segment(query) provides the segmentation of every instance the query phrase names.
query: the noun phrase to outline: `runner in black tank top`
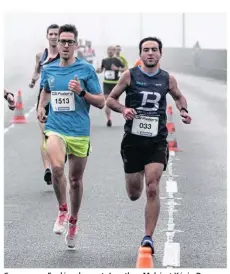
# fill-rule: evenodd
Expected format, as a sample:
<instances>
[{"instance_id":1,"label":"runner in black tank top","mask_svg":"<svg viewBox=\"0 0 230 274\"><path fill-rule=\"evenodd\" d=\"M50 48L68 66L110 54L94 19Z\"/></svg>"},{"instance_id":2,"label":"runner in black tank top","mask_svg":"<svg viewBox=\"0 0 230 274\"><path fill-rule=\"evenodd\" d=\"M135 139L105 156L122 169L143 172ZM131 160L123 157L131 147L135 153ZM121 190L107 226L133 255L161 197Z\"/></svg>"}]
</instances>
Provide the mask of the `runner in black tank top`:
<instances>
[{"instance_id":1,"label":"runner in black tank top","mask_svg":"<svg viewBox=\"0 0 230 274\"><path fill-rule=\"evenodd\" d=\"M35 86L36 82L39 78L41 74L41 78L37 103L37 107L38 107L40 96L43 86L43 80L42 65L50 63L59 58L58 49L57 50L58 36L59 26L55 24L51 25L47 28L47 33L46 37L49 43L49 48L44 50L44 52L39 52L41 53L36 54L36 62L34 72L32 76L32 79L29 84L29 87L32 88ZM44 128L44 124L40 123L39 124L41 131L42 136L41 147L40 146L42 158L45 170L44 178L45 182L49 185L52 184L51 177L50 162L47 154L43 147L44 143L44 133L43 135ZM45 108L46 111L46 115L48 115L49 109L49 103Z\"/></svg>"},{"instance_id":2,"label":"runner in black tank top","mask_svg":"<svg viewBox=\"0 0 230 274\"><path fill-rule=\"evenodd\" d=\"M118 82L119 78L119 74L125 70L126 69L124 65L121 61L121 60L117 58L114 56L115 52L115 47L110 45L107 49L107 51L108 57L103 59L101 65L101 67L97 69L97 73L99 73L104 72L103 89L104 95L106 100L112 90L116 85ZM107 119L107 126L110 127L112 126L111 111L109 108L105 107L105 111Z\"/></svg>"},{"instance_id":3,"label":"runner in black tank top","mask_svg":"<svg viewBox=\"0 0 230 274\"><path fill-rule=\"evenodd\" d=\"M48 59L48 49L46 48L41 58L40 63L41 70L41 74L42 76L42 68L43 66L53 62L54 61L60 58L59 52L55 57L49 57ZM43 77L41 76L40 87L38 97L37 103L37 107L36 109L38 108L41 92L43 88ZM46 112L46 116L48 115L49 111L49 103L48 103L45 108Z\"/></svg>"},{"instance_id":4,"label":"runner in black tank top","mask_svg":"<svg viewBox=\"0 0 230 274\"><path fill-rule=\"evenodd\" d=\"M154 254L154 246L152 236L156 226L160 209L159 190L159 184L162 173L166 168L168 159L167 133L166 122L166 96L168 92L174 99L182 117L183 122L189 124L191 120L187 110L187 103L185 98L181 93L177 86L175 78L165 71L158 68L162 50L162 44L160 40L154 37L147 37L139 43L140 56L144 66L136 67L124 72L115 88L112 91L107 100L107 106L113 110L122 113L126 120L124 129L125 133L121 145L121 155L123 160L126 182L126 188L130 199L134 201L140 197L143 189L143 180L145 175L147 200L145 212L145 235L141 243L142 246L149 246ZM126 92L125 106L119 103L118 99L125 90Z\"/></svg>"}]
</instances>

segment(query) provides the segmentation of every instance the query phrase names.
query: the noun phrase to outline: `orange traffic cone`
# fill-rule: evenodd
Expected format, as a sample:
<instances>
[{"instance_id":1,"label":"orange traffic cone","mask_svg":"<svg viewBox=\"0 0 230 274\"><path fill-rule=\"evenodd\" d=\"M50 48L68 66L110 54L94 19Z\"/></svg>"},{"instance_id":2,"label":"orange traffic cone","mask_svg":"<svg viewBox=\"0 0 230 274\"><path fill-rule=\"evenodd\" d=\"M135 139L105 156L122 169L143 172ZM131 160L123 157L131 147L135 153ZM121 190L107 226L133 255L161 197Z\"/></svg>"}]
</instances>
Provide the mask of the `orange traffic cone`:
<instances>
[{"instance_id":1,"label":"orange traffic cone","mask_svg":"<svg viewBox=\"0 0 230 274\"><path fill-rule=\"evenodd\" d=\"M172 113L173 115L172 109L172 105L168 105L167 110L167 122L166 126L168 130L168 132L172 132L173 126L175 129L174 121L173 123L173 118Z\"/></svg>"},{"instance_id":2,"label":"orange traffic cone","mask_svg":"<svg viewBox=\"0 0 230 274\"><path fill-rule=\"evenodd\" d=\"M173 121L173 115L172 106L170 105L168 105L167 110L167 122L166 126L168 131L168 135L167 139L169 151L176 151L174 152L182 151L182 150L178 148L177 139L176 141L175 125Z\"/></svg>"},{"instance_id":3,"label":"orange traffic cone","mask_svg":"<svg viewBox=\"0 0 230 274\"><path fill-rule=\"evenodd\" d=\"M27 121L24 115L24 111L22 99L21 90L18 90L17 98L16 103L15 113L13 118L11 122L11 123L16 124L27 123Z\"/></svg>"},{"instance_id":4,"label":"orange traffic cone","mask_svg":"<svg viewBox=\"0 0 230 274\"><path fill-rule=\"evenodd\" d=\"M152 268L154 267L153 260L152 252L150 247L140 247L139 250L136 264L136 268Z\"/></svg>"},{"instance_id":5,"label":"orange traffic cone","mask_svg":"<svg viewBox=\"0 0 230 274\"><path fill-rule=\"evenodd\" d=\"M169 151L173 151L177 152L182 151L182 150L178 148L177 140L176 139L175 135L175 131L171 132L169 132L168 135L167 139Z\"/></svg>"}]
</instances>

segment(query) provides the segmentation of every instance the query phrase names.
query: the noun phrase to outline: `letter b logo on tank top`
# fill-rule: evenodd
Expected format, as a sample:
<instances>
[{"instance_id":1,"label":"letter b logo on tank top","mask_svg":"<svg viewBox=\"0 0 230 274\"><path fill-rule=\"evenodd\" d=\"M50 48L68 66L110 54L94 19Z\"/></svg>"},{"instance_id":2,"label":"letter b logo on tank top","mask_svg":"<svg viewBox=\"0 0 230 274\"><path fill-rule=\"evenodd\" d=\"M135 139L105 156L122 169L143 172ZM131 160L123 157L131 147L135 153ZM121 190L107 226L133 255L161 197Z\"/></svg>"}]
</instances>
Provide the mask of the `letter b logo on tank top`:
<instances>
[{"instance_id":1,"label":"letter b logo on tank top","mask_svg":"<svg viewBox=\"0 0 230 274\"><path fill-rule=\"evenodd\" d=\"M141 101L141 106L137 108L138 110L149 111L158 111L159 107L159 102L161 99L161 94L157 92L145 91L141 91L140 94L143 94L142 103Z\"/></svg>"}]
</instances>

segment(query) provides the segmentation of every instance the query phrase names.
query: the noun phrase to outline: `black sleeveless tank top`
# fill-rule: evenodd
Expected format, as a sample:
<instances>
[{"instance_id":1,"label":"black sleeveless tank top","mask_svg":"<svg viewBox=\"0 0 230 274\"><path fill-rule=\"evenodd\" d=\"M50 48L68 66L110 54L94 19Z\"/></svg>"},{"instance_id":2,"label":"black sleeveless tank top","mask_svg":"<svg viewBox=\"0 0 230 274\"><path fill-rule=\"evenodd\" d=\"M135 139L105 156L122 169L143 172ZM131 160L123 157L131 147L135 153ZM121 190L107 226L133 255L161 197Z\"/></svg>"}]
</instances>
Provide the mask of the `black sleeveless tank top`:
<instances>
[{"instance_id":1,"label":"black sleeveless tank top","mask_svg":"<svg viewBox=\"0 0 230 274\"><path fill-rule=\"evenodd\" d=\"M134 108L138 115L147 117L146 118L147 121L149 117L158 117L159 121L158 126L158 134L156 137L161 136L165 138L167 137L167 132L166 123L167 119L166 110L167 105L166 98L169 88L169 73L161 69L154 75L150 76L143 72L140 67L135 67L130 69L130 73L131 79L130 85L126 89L126 93L125 106L129 108ZM133 120L128 120L125 124L124 128L126 132L131 132Z\"/></svg>"}]
</instances>

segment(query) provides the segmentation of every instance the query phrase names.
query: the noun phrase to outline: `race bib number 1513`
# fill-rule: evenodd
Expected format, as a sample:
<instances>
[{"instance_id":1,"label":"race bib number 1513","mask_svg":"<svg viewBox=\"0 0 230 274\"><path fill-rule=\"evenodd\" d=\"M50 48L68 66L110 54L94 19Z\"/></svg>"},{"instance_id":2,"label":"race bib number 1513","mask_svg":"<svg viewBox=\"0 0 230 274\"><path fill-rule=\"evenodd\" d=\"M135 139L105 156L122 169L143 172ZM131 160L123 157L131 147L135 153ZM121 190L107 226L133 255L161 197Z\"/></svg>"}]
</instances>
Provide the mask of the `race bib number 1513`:
<instances>
[{"instance_id":1,"label":"race bib number 1513","mask_svg":"<svg viewBox=\"0 0 230 274\"><path fill-rule=\"evenodd\" d=\"M75 111L75 100L74 93L70 91L51 91L51 101L52 107L54 111Z\"/></svg>"}]
</instances>

